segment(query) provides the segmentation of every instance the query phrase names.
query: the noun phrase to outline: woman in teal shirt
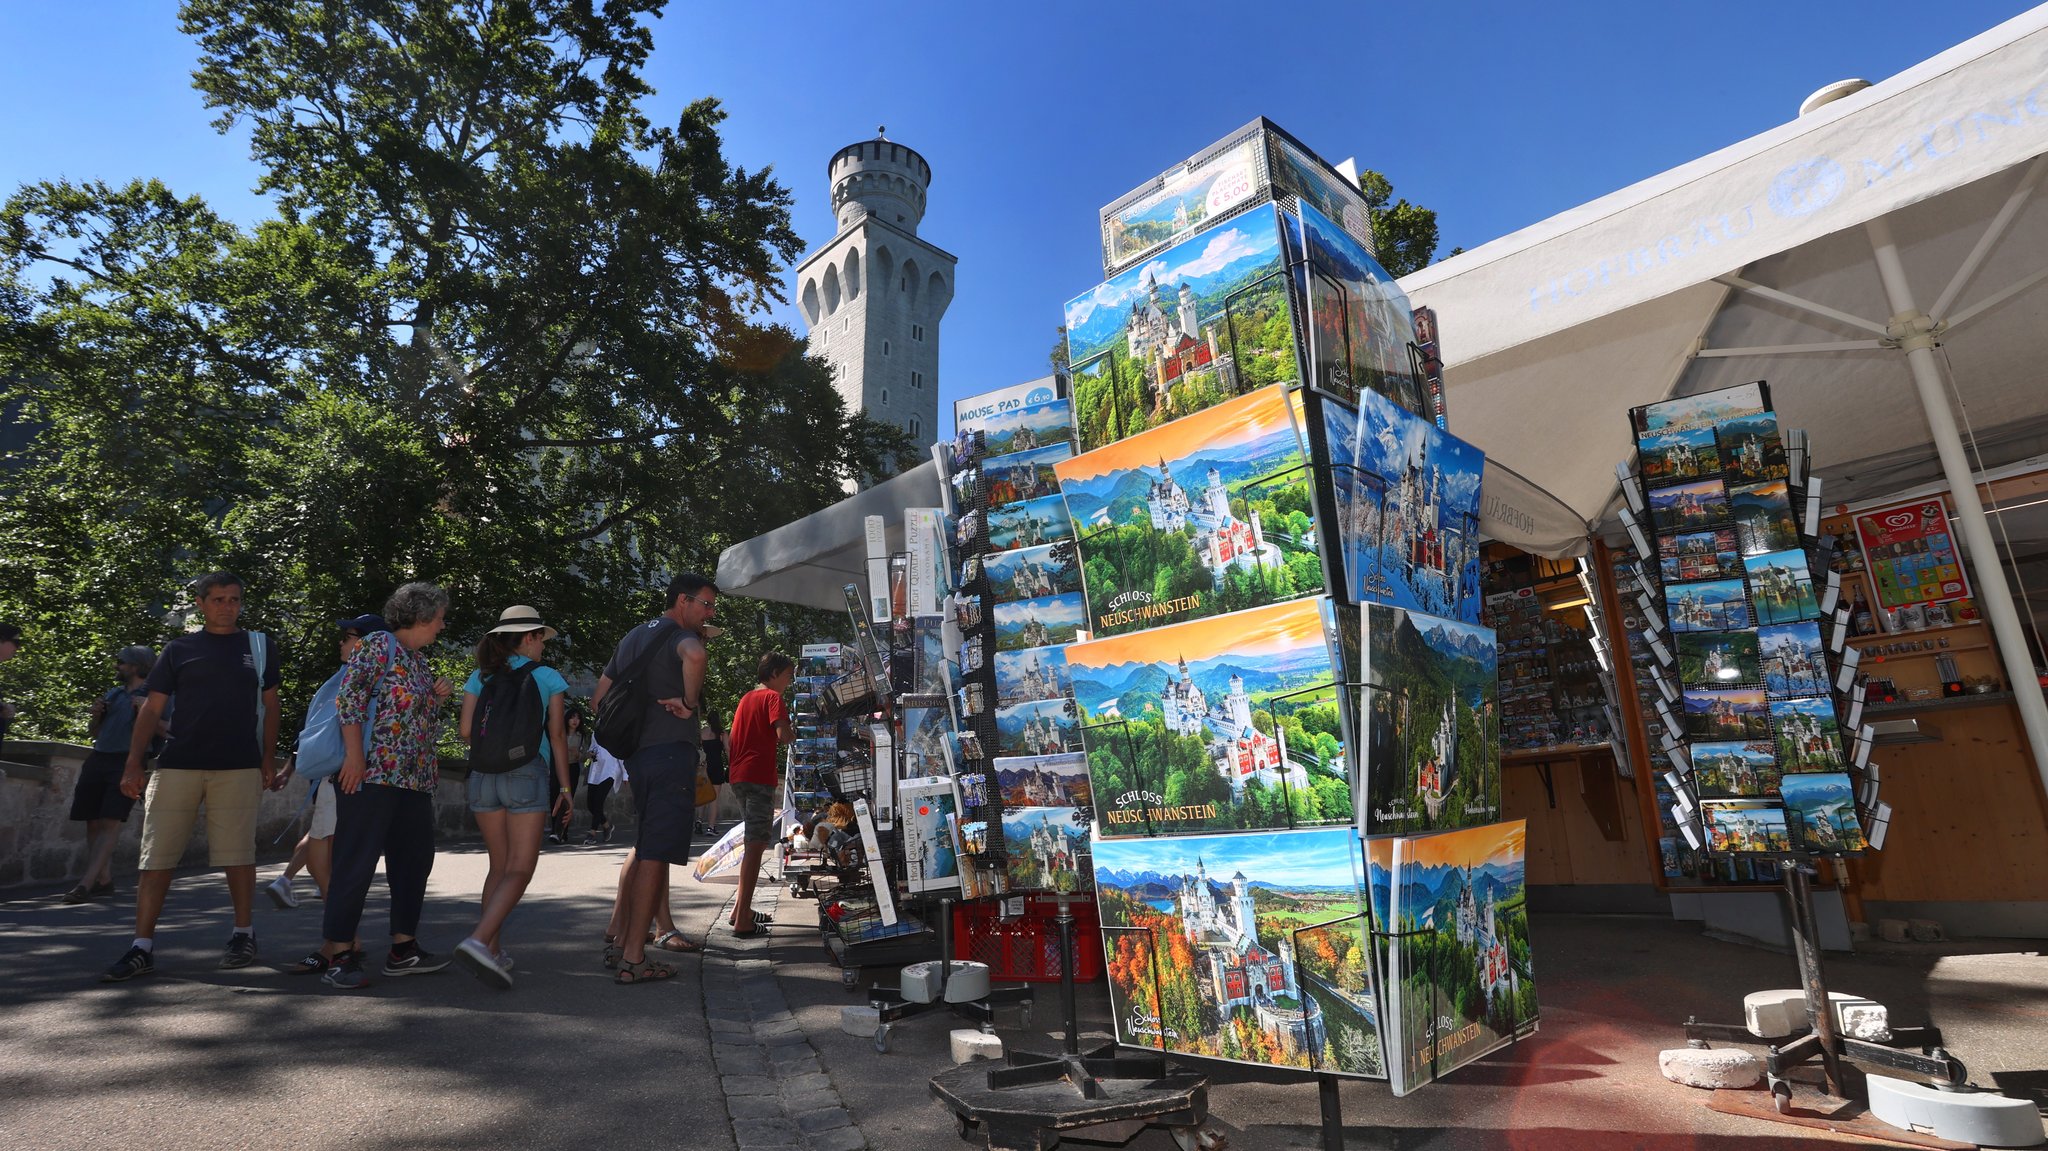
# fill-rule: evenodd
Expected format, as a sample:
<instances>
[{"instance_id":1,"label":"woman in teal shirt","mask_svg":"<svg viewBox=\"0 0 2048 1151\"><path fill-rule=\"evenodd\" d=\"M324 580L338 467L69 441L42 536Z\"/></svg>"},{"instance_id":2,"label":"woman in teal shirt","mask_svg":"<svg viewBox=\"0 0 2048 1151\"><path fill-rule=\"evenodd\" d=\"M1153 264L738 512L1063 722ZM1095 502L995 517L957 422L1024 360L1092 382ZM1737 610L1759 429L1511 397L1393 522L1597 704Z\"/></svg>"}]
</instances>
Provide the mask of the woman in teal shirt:
<instances>
[{"instance_id":1,"label":"woman in teal shirt","mask_svg":"<svg viewBox=\"0 0 2048 1151\"><path fill-rule=\"evenodd\" d=\"M562 815L570 809L569 743L565 731L566 680L555 669L539 663L546 641L558 635L531 606L515 605L502 612L498 625L482 637L476 649L478 667L465 682L460 727L464 741L472 741L479 699L491 678L536 663L530 678L540 696L546 721L535 759L502 774L472 772L468 778L469 805L489 849L489 867L481 896L482 914L471 935L456 947L456 960L481 980L502 989L511 987L512 960L501 948L500 931L531 880L551 809Z\"/></svg>"}]
</instances>

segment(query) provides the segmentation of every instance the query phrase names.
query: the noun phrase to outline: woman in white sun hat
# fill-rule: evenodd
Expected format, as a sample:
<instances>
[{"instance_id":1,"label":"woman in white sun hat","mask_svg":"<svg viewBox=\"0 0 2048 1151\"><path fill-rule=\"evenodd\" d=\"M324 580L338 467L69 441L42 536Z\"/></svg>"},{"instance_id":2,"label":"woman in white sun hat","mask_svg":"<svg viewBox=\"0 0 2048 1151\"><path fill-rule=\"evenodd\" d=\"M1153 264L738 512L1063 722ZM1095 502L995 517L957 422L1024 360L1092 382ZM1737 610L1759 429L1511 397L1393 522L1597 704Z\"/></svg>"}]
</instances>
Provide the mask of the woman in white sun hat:
<instances>
[{"instance_id":1,"label":"woman in white sun hat","mask_svg":"<svg viewBox=\"0 0 2048 1151\"><path fill-rule=\"evenodd\" d=\"M476 648L477 668L464 684L460 731L471 747L471 773L468 780L469 803L489 852L489 867L482 894L480 919L469 937L456 947L456 960L483 981L501 989L511 987L512 960L501 948L500 931L532 878L549 815L570 811L570 748L565 729L566 680L554 669L540 662L545 643L557 635L532 606L515 605L502 611L498 624L483 636Z\"/></svg>"}]
</instances>

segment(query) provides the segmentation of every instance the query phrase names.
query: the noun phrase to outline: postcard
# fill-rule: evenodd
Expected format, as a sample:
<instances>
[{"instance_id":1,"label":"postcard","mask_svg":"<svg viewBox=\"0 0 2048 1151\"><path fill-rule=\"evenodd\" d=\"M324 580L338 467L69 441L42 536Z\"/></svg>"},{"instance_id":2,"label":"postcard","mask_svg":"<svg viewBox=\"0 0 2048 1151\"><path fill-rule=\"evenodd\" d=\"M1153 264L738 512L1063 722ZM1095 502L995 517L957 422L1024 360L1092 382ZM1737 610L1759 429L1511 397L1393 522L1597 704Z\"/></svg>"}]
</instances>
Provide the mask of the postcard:
<instances>
[{"instance_id":1,"label":"postcard","mask_svg":"<svg viewBox=\"0 0 2048 1151\"><path fill-rule=\"evenodd\" d=\"M1727 419L1717 427L1716 434L1721 447L1722 468L1732 482L1743 483L1788 478L1787 460L1775 413L1765 412Z\"/></svg>"},{"instance_id":2,"label":"postcard","mask_svg":"<svg viewBox=\"0 0 2048 1151\"><path fill-rule=\"evenodd\" d=\"M1770 738L1769 711L1763 691L1759 689L1687 689L1682 692L1682 720L1689 738L1697 740L1761 740Z\"/></svg>"},{"instance_id":3,"label":"postcard","mask_svg":"<svg viewBox=\"0 0 2048 1151\"><path fill-rule=\"evenodd\" d=\"M1788 775L1782 785L1782 796L1790 827L1795 830L1802 846L1811 851L1827 854L1848 854L1866 851L1867 844L1856 809L1853 782L1846 772Z\"/></svg>"},{"instance_id":4,"label":"postcard","mask_svg":"<svg viewBox=\"0 0 2048 1151\"><path fill-rule=\"evenodd\" d=\"M1082 591L1082 580L1077 551L1072 540L1031 548L1022 548L989 554L983 560L980 571L987 578L991 601L997 604Z\"/></svg>"},{"instance_id":5,"label":"postcard","mask_svg":"<svg viewBox=\"0 0 2048 1151\"><path fill-rule=\"evenodd\" d=\"M1062 441L985 460L980 467L986 502L990 505L1000 505L1057 494L1057 485L1052 465L1073 455L1071 443Z\"/></svg>"},{"instance_id":6,"label":"postcard","mask_svg":"<svg viewBox=\"0 0 2048 1151\"><path fill-rule=\"evenodd\" d=\"M1480 623L1479 501L1485 461L1481 451L1369 390L1361 393L1356 419L1347 423L1348 411L1333 401L1323 401L1333 465L1332 482L1340 487L1339 504L1347 513L1337 532L1354 601L1382 603L1470 623Z\"/></svg>"},{"instance_id":7,"label":"postcard","mask_svg":"<svg viewBox=\"0 0 2048 1151\"><path fill-rule=\"evenodd\" d=\"M997 739L996 756L1028 756L1054 754L1080 749L1079 714L1071 700L1051 699L999 707L996 711Z\"/></svg>"},{"instance_id":8,"label":"postcard","mask_svg":"<svg viewBox=\"0 0 2048 1151\"><path fill-rule=\"evenodd\" d=\"M987 518L990 550L997 551L1037 547L1073 537L1073 527L1064 501L1055 494L990 509Z\"/></svg>"},{"instance_id":9,"label":"postcard","mask_svg":"<svg viewBox=\"0 0 2048 1151\"><path fill-rule=\"evenodd\" d=\"M1659 568L1663 581L1670 582L1739 578L1745 575L1736 532L1733 527L1678 533L1664 538L1659 544Z\"/></svg>"},{"instance_id":10,"label":"postcard","mask_svg":"<svg viewBox=\"0 0 2048 1151\"><path fill-rule=\"evenodd\" d=\"M1008 652L1073 642L1086 619L1086 601L1080 592L996 604L993 610L997 653Z\"/></svg>"},{"instance_id":11,"label":"postcard","mask_svg":"<svg viewBox=\"0 0 2048 1151\"><path fill-rule=\"evenodd\" d=\"M1746 585L1740 578L1692 583L1672 583L1665 586L1666 615L1672 632L1737 629L1751 627L1751 616L1746 597Z\"/></svg>"},{"instance_id":12,"label":"postcard","mask_svg":"<svg viewBox=\"0 0 2048 1151\"><path fill-rule=\"evenodd\" d=\"M1700 803L1709 838L1709 850L1716 853L1782 853L1792 851L1785 810L1777 799L1707 799Z\"/></svg>"},{"instance_id":13,"label":"postcard","mask_svg":"<svg viewBox=\"0 0 2048 1151\"><path fill-rule=\"evenodd\" d=\"M1799 541L1798 529L1792 513L1787 484L1782 480L1730 487L1728 499L1743 554L1749 556L1795 548Z\"/></svg>"},{"instance_id":14,"label":"postcard","mask_svg":"<svg viewBox=\"0 0 2048 1151\"><path fill-rule=\"evenodd\" d=\"M1653 434L1714 426L1768 411L1768 405L1761 382L1735 386L1701 394L1670 399L1636 409L1634 415L1639 438Z\"/></svg>"},{"instance_id":15,"label":"postcard","mask_svg":"<svg viewBox=\"0 0 2048 1151\"><path fill-rule=\"evenodd\" d=\"M1693 531L1726 522L1731 514L1729 496L1722 480L1714 478L1650 490L1647 499L1653 524L1661 535Z\"/></svg>"},{"instance_id":16,"label":"postcard","mask_svg":"<svg viewBox=\"0 0 2048 1151\"><path fill-rule=\"evenodd\" d=\"M997 707L1043 700L1066 698L1071 692L1064 645L1055 646L1019 651L998 651L994 658Z\"/></svg>"},{"instance_id":17,"label":"postcard","mask_svg":"<svg viewBox=\"0 0 2048 1151\"><path fill-rule=\"evenodd\" d=\"M1819 623L1810 620L1792 623L1768 625L1759 628L1756 632L1766 689L1773 696L1810 695L1824 693L1830 689L1830 678L1826 657L1826 650Z\"/></svg>"},{"instance_id":18,"label":"postcard","mask_svg":"<svg viewBox=\"0 0 2048 1151\"><path fill-rule=\"evenodd\" d=\"M1087 757L1085 753L1076 752L1041 756L997 758L992 766L1004 808L1063 807L1091 808L1092 802Z\"/></svg>"},{"instance_id":19,"label":"postcard","mask_svg":"<svg viewBox=\"0 0 2048 1151\"><path fill-rule=\"evenodd\" d=\"M1087 810L1075 806L1007 808L1003 811L1001 823L1006 856L1005 867L1009 891L1047 891L1065 893L1090 890L1093 880Z\"/></svg>"},{"instance_id":20,"label":"postcard","mask_svg":"<svg viewBox=\"0 0 2048 1151\"><path fill-rule=\"evenodd\" d=\"M1723 632L1687 632L1674 636L1678 654L1679 680L1684 687L1707 687L1749 685L1763 682L1757 633L1747 631Z\"/></svg>"},{"instance_id":21,"label":"postcard","mask_svg":"<svg viewBox=\"0 0 2048 1151\"><path fill-rule=\"evenodd\" d=\"M1721 471L1722 461L1714 427L1704 426L1685 430L1664 432L1645 437L1639 443L1639 463L1642 480L1647 485L1712 477Z\"/></svg>"},{"instance_id":22,"label":"postcard","mask_svg":"<svg viewBox=\"0 0 2048 1151\"><path fill-rule=\"evenodd\" d=\"M1696 742L1689 745L1688 754L1694 769L1693 779L1699 795L1718 797L1763 797L1777 794L1781 772L1770 740L1750 741L1727 741Z\"/></svg>"},{"instance_id":23,"label":"postcard","mask_svg":"<svg viewBox=\"0 0 2048 1151\"><path fill-rule=\"evenodd\" d=\"M1796 548L1750 556L1744 560L1757 622L1761 625L1780 624L1797 620L1818 619L1820 610L1805 551Z\"/></svg>"},{"instance_id":24,"label":"postcard","mask_svg":"<svg viewBox=\"0 0 2048 1151\"><path fill-rule=\"evenodd\" d=\"M1834 772L1842 770L1844 766L1841 730L1831 696L1775 700L1770 703L1770 713L1775 735L1776 756L1786 773Z\"/></svg>"}]
</instances>

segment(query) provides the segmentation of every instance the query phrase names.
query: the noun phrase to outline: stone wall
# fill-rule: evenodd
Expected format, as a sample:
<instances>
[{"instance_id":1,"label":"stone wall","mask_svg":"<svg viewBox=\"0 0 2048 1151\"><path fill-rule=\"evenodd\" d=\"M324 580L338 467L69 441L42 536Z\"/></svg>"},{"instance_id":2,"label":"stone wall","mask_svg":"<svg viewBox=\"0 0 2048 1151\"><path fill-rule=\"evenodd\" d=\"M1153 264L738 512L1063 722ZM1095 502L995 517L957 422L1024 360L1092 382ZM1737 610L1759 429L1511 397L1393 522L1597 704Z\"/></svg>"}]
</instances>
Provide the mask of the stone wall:
<instances>
[{"instance_id":1,"label":"stone wall","mask_svg":"<svg viewBox=\"0 0 2048 1151\"><path fill-rule=\"evenodd\" d=\"M86 863L84 824L68 819L73 786L88 749L80 745L32 741L10 741L0 748L0 887L28 884L53 885L76 879ZM287 860L305 826L306 783L295 778L282 790L264 794L256 833L259 863ZM437 824L443 840L471 837L477 833L466 803L466 768L460 761L444 760L435 801ZM113 864L117 875L132 876L137 866L142 818L139 806L124 826ZM634 822L631 802L622 788L616 789L608 807L616 830L612 843L630 843ZM204 819L199 820L179 867L204 867L207 861ZM587 823L579 795L573 834L579 836Z\"/></svg>"}]
</instances>

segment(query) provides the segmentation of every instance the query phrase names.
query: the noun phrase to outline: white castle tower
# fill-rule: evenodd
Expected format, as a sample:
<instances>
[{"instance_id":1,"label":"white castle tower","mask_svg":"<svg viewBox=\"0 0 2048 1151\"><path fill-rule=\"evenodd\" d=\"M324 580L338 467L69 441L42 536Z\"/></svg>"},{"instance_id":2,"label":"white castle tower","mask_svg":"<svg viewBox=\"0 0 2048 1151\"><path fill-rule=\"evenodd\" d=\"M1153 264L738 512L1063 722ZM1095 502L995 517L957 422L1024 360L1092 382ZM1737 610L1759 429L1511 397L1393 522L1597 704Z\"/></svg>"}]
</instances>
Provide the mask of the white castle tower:
<instances>
[{"instance_id":1,"label":"white castle tower","mask_svg":"<svg viewBox=\"0 0 2048 1151\"><path fill-rule=\"evenodd\" d=\"M879 134L877 138L841 148L828 166L838 231L832 240L797 266L797 300L808 328L808 353L831 362L837 387L849 408L904 429L919 444L937 437L938 327L954 293L956 257L918 238L917 227L924 213L932 169L918 153Z\"/></svg>"}]
</instances>

